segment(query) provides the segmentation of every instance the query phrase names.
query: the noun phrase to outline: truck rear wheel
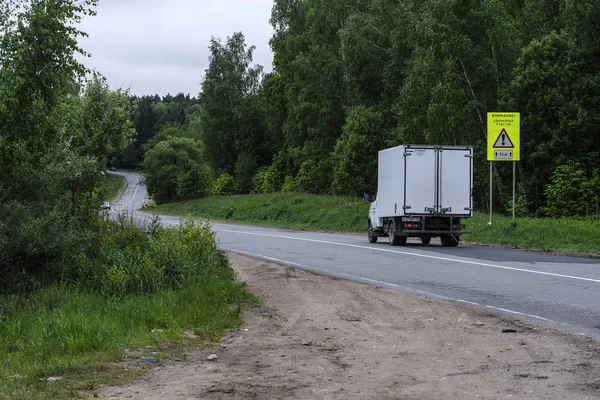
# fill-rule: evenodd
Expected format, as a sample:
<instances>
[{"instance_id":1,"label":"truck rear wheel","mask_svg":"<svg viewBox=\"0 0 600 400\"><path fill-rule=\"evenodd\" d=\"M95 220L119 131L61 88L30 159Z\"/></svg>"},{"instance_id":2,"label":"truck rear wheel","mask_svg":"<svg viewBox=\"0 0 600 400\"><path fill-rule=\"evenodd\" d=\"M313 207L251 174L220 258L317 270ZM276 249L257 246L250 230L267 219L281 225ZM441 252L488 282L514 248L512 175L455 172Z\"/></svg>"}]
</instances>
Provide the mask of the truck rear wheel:
<instances>
[{"instance_id":1,"label":"truck rear wheel","mask_svg":"<svg viewBox=\"0 0 600 400\"><path fill-rule=\"evenodd\" d=\"M369 219L368 226L368 242L371 243L376 243L377 241L377 237L373 231L372 225L370 220Z\"/></svg>"},{"instance_id":2,"label":"truck rear wheel","mask_svg":"<svg viewBox=\"0 0 600 400\"><path fill-rule=\"evenodd\" d=\"M442 246L447 247L454 247L458 246L459 241L459 237L454 235L442 235L440 239L441 239L441 242Z\"/></svg>"},{"instance_id":3,"label":"truck rear wheel","mask_svg":"<svg viewBox=\"0 0 600 400\"><path fill-rule=\"evenodd\" d=\"M388 232L390 245L394 246L401 245L405 245L407 240L407 236L396 236L395 233L395 226L394 221L390 221L389 223Z\"/></svg>"}]
</instances>

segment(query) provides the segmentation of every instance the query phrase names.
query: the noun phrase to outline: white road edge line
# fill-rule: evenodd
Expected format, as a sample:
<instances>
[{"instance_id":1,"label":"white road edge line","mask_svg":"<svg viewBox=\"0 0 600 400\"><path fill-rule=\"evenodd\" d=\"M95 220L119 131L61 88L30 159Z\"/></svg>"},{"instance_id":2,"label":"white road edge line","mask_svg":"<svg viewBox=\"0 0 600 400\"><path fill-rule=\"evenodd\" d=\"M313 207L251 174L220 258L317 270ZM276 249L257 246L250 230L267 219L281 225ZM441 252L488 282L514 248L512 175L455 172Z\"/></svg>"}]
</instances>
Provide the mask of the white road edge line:
<instances>
[{"instance_id":1,"label":"white road edge line","mask_svg":"<svg viewBox=\"0 0 600 400\"><path fill-rule=\"evenodd\" d=\"M560 274L505 266L458 259L414 253L403 251L384 249L366 246L344 243L321 240L295 237L291 236L277 235L240 231L213 228L214 231L242 234L287 239L327 244L371 250L376 251L385 252L408 255L412 256L459 263L482 266L519 272L529 273L569 279L600 283L600 279L596 279L583 277Z\"/></svg>"},{"instance_id":2,"label":"white road edge line","mask_svg":"<svg viewBox=\"0 0 600 400\"><path fill-rule=\"evenodd\" d=\"M556 321L535 315L520 312L498 307L487 305L481 305L481 304L465 300L453 298L411 288L386 282L371 279L344 273L337 273L327 269L312 267L297 263L266 256L264 255L227 248L220 248L223 250L232 252L267 261L270 261L285 265L295 266L310 271L314 271L323 272L330 276L344 276L356 281L362 281L373 284L401 289L407 292L417 293L449 301L463 303L476 306L482 306L486 308L500 311L516 315L529 317L547 322L558 324ZM564 326L569 324L560 323Z\"/></svg>"},{"instance_id":3,"label":"white road edge line","mask_svg":"<svg viewBox=\"0 0 600 400\"><path fill-rule=\"evenodd\" d=\"M343 276L355 280L400 289L404 291L411 292L455 302L484 307L516 315L524 316L552 323L557 323L556 321L534 315L488 305L482 305L478 303L460 299L453 298L390 283L371 279L344 273L339 273L326 269L308 266L293 262L239 250L220 247L223 250L232 252L282 264L294 266L310 271L316 271L323 272L330 276ZM480 265L502 268L513 269L521 271L553 275L557 274L544 273L536 271L524 270L508 267L496 266L488 264L431 256L393 250L377 249L371 247L310 239L290 237L275 235L261 234L220 229L215 229L213 226L213 230L218 231L249 234L254 235L285 238L316 242L369 249L431 258ZM175 222L163 221L163 224L178 225ZM134 215L133 218L143 218ZM579 278L583 280L590 280L587 278ZM560 323L564 326L569 324Z\"/></svg>"}]
</instances>

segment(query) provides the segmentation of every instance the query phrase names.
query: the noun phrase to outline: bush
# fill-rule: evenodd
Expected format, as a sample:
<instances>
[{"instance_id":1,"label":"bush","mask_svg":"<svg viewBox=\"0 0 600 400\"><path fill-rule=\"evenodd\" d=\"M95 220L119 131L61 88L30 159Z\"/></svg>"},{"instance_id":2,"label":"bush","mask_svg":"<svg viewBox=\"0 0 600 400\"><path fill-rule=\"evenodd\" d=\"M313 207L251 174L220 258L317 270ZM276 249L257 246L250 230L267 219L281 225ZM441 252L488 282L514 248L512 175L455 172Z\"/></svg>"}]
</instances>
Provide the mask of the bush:
<instances>
[{"instance_id":1,"label":"bush","mask_svg":"<svg viewBox=\"0 0 600 400\"><path fill-rule=\"evenodd\" d=\"M600 188L600 180L597 172L594 179L588 180L585 172L578 163L572 161L564 165L557 167L552 175L550 183L547 187L545 192L547 197L547 206L542 208L542 212L547 215L553 217L586 216L597 212L598 196L598 192Z\"/></svg>"},{"instance_id":2,"label":"bush","mask_svg":"<svg viewBox=\"0 0 600 400\"><path fill-rule=\"evenodd\" d=\"M531 216L527 207L526 201L523 195L517 195L515 201L515 217L521 218ZM512 216L513 207L512 198L506 202L506 213Z\"/></svg>"},{"instance_id":3,"label":"bush","mask_svg":"<svg viewBox=\"0 0 600 400\"><path fill-rule=\"evenodd\" d=\"M317 162L311 159L309 159L302 163L296 179L297 189L302 192L317 194L324 194L328 192L332 182L333 173L331 163L328 158Z\"/></svg>"},{"instance_id":4,"label":"bush","mask_svg":"<svg viewBox=\"0 0 600 400\"><path fill-rule=\"evenodd\" d=\"M294 177L290 176L286 176L284 180L284 182L282 186L282 192L296 192L297 190L297 185L296 180Z\"/></svg>"},{"instance_id":5,"label":"bush","mask_svg":"<svg viewBox=\"0 0 600 400\"><path fill-rule=\"evenodd\" d=\"M239 193L239 188L236 182L232 176L227 173L223 173L214 181L212 189L212 195L215 196L231 195Z\"/></svg>"},{"instance_id":6,"label":"bush","mask_svg":"<svg viewBox=\"0 0 600 400\"><path fill-rule=\"evenodd\" d=\"M181 174L177 181L177 192L178 200L186 201L187 200L198 199L206 197L211 193L212 186L210 170L204 165L195 164L188 171Z\"/></svg>"},{"instance_id":7,"label":"bush","mask_svg":"<svg viewBox=\"0 0 600 400\"><path fill-rule=\"evenodd\" d=\"M234 279L234 274L230 268L225 254L217 248L215 238L209 223L187 218L180 226L164 229L156 218L151 224L150 233L141 232L129 219L122 218L118 223L107 222L107 228L98 253L91 257L80 254L76 262L63 265L64 278L68 283L81 289L99 292L110 298L121 298L132 293L136 295L158 293L168 290L182 288L188 285L201 282L215 275Z\"/></svg>"},{"instance_id":8,"label":"bush","mask_svg":"<svg viewBox=\"0 0 600 400\"><path fill-rule=\"evenodd\" d=\"M278 191L279 187L279 181L277 172L274 166L269 166L271 167L264 168L258 171L258 173L254 176L253 181L253 193L270 193Z\"/></svg>"}]
</instances>

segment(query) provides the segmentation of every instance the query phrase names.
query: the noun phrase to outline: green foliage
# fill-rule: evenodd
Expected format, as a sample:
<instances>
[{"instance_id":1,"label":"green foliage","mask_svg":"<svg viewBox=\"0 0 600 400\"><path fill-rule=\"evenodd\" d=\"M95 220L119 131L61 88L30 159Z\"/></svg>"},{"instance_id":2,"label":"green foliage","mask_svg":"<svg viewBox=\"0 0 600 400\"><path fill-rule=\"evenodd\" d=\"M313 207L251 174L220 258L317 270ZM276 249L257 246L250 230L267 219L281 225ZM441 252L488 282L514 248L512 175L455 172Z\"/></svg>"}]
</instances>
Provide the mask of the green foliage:
<instances>
[{"instance_id":1,"label":"green foliage","mask_svg":"<svg viewBox=\"0 0 600 400\"><path fill-rule=\"evenodd\" d=\"M250 154L240 154L235 164L235 169L234 173L236 178L236 181L241 191L248 193L251 191L253 178L258 166L256 160L254 156Z\"/></svg>"},{"instance_id":2,"label":"green foliage","mask_svg":"<svg viewBox=\"0 0 600 400\"><path fill-rule=\"evenodd\" d=\"M365 192L375 194L377 189L377 152L384 147L388 137L383 127L383 115L370 108L358 106L352 108L344 126L342 136L339 140L332 155L334 170L333 189L334 193L349 195L361 195Z\"/></svg>"},{"instance_id":3,"label":"green foliage","mask_svg":"<svg viewBox=\"0 0 600 400\"><path fill-rule=\"evenodd\" d=\"M105 196L103 196L104 200L112 201L125 189L127 181L124 177L117 175L106 174L104 179L105 183Z\"/></svg>"},{"instance_id":4,"label":"green foliage","mask_svg":"<svg viewBox=\"0 0 600 400\"><path fill-rule=\"evenodd\" d=\"M74 144L84 153L106 160L107 155L124 148L130 143L135 133L132 123L129 118L130 106L127 92L120 89L111 92L103 76L94 75L93 79L87 82L81 101L82 123L78 128L77 135L73 135Z\"/></svg>"},{"instance_id":5,"label":"green foliage","mask_svg":"<svg viewBox=\"0 0 600 400\"><path fill-rule=\"evenodd\" d=\"M527 206L525 199L523 195L517 195L515 201L515 206L514 204L515 212L515 217L519 217L519 218L531 216ZM506 203L505 212L506 210L507 215L512 215L513 209L513 204L512 199Z\"/></svg>"},{"instance_id":6,"label":"green foliage","mask_svg":"<svg viewBox=\"0 0 600 400\"><path fill-rule=\"evenodd\" d=\"M555 217L587 216L593 214L598 214L598 195L600 187L598 184L598 175L593 179L588 179L585 172L577 162L570 162L556 168L552 175L550 183L546 188L547 206L542 208L542 212L548 216Z\"/></svg>"},{"instance_id":7,"label":"green foliage","mask_svg":"<svg viewBox=\"0 0 600 400\"><path fill-rule=\"evenodd\" d=\"M66 286L50 286L28 295L14 296L0 295L0 313L2 320L0 327L0 386L0 399L60 399L89 397L89 390L95 390L103 386L120 384L141 372L130 366L126 369L118 366L127 350L153 346L152 355L161 360L180 355L182 345L192 344L202 346L220 339L225 332L239 328L242 322L241 309L246 304L256 304L256 298L249 293L243 284L236 283L232 278L233 273L229 267L223 267L224 274L214 274L176 291L167 290L151 295L125 295L118 299L108 299L100 293L89 293ZM126 356L126 361L151 353L147 352ZM52 383L39 381L52 376L62 378ZM111 278L119 282L117 268ZM197 335L197 339L188 338L190 333Z\"/></svg>"},{"instance_id":8,"label":"green foliage","mask_svg":"<svg viewBox=\"0 0 600 400\"><path fill-rule=\"evenodd\" d=\"M149 193L157 203L162 203L193 198L193 196L203 196L207 194L210 183L210 174L204 162L201 146L198 141L190 138L174 136L168 136L165 140L159 141L152 147L147 148L143 164L145 180ZM181 131L179 127L167 126L167 131ZM160 132L157 136L163 136Z\"/></svg>"},{"instance_id":9,"label":"green foliage","mask_svg":"<svg viewBox=\"0 0 600 400\"><path fill-rule=\"evenodd\" d=\"M341 232L366 232L366 217L368 213L369 204L363 202L361 198L351 197L340 197L316 195L301 193L279 193L240 195L205 199L183 203L161 205L157 209L158 213L170 215L189 215L214 219L235 221L288 228L334 231Z\"/></svg>"},{"instance_id":10,"label":"green foliage","mask_svg":"<svg viewBox=\"0 0 600 400\"><path fill-rule=\"evenodd\" d=\"M222 44L220 40L213 38L210 45L210 62L202 84L203 98L201 125L207 158L212 168L229 173L240 173L239 182L245 190L250 190L251 178L255 171L255 165L261 166L269 161L269 144L264 135L262 103L258 93L262 66L252 67L254 45L247 48L243 34L236 32Z\"/></svg>"},{"instance_id":11,"label":"green foliage","mask_svg":"<svg viewBox=\"0 0 600 400\"><path fill-rule=\"evenodd\" d=\"M144 157L145 148L154 146L157 140L152 144L148 143L160 132L166 132L166 126L172 126L182 128L184 133L183 137L199 138L200 134L197 122L200 113L199 106L200 100L180 93L175 96L167 95L161 98L157 95L140 97L134 96L130 97L131 111L131 118L135 131L135 140L124 149L112 153L111 163L117 167L134 169L139 167ZM181 131L174 135L180 135ZM167 136L172 134L167 132Z\"/></svg>"},{"instance_id":12,"label":"green foliage","mask_svg":"<svg viewBox=\"0 0 600 400\"><path fill-rule=\"evenodd\" d=\"M596 73L589 70L588 61L572 36L565 32L560 33L552 32L540 40L534 40L525 47L514 71L508 104L510 108L521 111L521 130L529 133L522 138L522 155L524 162L521 168L521 181L528 201L535 211L545 204L545 189L550 181L553 171L560 166L576 160L584 166L587 174L600 167L600 137L592 133L600 121L600 111L597 106L597 102L600 97L600 79ZM568 215L573 215L574 210L563 210Z\"/></svg>"},{"instance_id":13,"label":"green foliage","mask_svg":"<svg viewBox=\"0 0 600 400\"><path fill-rule=\"evenodd\" d=\"M131 219L122 218L117 224L106 223L106 231L99 244L99 252L90 256L81 253L75 261L62 266L63 280L73 286L82 290L97 291L108 297L121 298L126 295L133 294L137 295L156 293L180 288L203 281L215 274L233 279L225 254L217 249L210 223L186 219L180 226L166 229L161 227L159 223L154 222L149 233L141 232Z\"/></svg>"},{"instance_id":14,"label":"green foliage","mask_svg":"<svg viewBox=\"0 0 600 400\"><path fill-rule=\"evenodd\" d=\"M204 199L185 203L161 205L156 211L162 214L185 216L208 217L218 220L227 220L286 228L341 232L355 232L364 234L365 244L367 231L366 220L370 205L357 198L313 195L298 193L272 193ZM597 234L600 222L593 218L584 219L564 218L518 218L514 225L512 218L494 214L492 227L487 226L489 214L475 213L473 218L463 221L473 233L462 237L464 241L494 245L514 246L526 249L536 249L588 256L600 256L600 236Z\"/></svg>"},{"instance_id":15,"label":"green foliage","mask_svg":"<svg viewBox=\"0 0 600 400\"><path fill-rule=\"evenodd\" d=\"M178 198L185 201L186 200L196 199L205 197L211 194L212 186L212 180L211 173L207 165L204 166L196 164L191 167L186 173L180 175L177 182L177 189L176 189Z\"/></svg>"},{"instance_id":16,"label":"green foliage","mask_svg":"<svg viewBox=\"0 0 600 400\"><path fill-rule=\"evenodd\" d=\"M76 27L83 17L94 14L95 0L66 0L60 1L31 1L15 2L1 11L8 13L0 21L0 207L0 269L5 277L2 281L0 290L27 290L60 276L57 266L60 261L71 258L73 253L90 252L96 243L99 220L98 208L104 196L104 181L102 173L108 154L126 145L132 133L126 92L110 90L103 79L95 74L90 81L84 82L86 69L77 59L87 54L77 46L78 38L85 35Z\"/></svg>"},{"instance_id":17,"label":"green foliage","mask_svg":"<svg viewBox=\"0 0 600 400\"><path fill-rule=\"evenodd\" d=\"M600 257L600 238L597 234L599 227L599 221L595 219L561 218L518 218L515 225L511 216L494 215L492 226L488 226L489 215L481 213L475 213L473 219L466 221L467 227L473 233L463 238L467 241L493 245L510 246L525 249L532 249L591 257Z\"/></svg>"},{"instance_id":18,"label":"green foliage","mask_svg":"<svg viewBox=\"0 0 600 400\"><path fill-rule=\"evenodd\" d=\"M212 196L223 196L235 194L239 193L239 187L236 181L231 175L227 173L223 173L213 182L212 191Z\"/></svg>"},{"instance_id":19,"label":"green foliage","mask_svg":"<svg viewBox=\"0 0 600 400\"><path fill-rule=\"evenodd\" d=\"M279 190L281 184L279 179L278 174L274 166L263 168L257 172L253 179L252 187L254 193L271 193Z\"/></svg>"},{"instance_id":20,"label":"green foliage","mask_svg":"<svg viewBox=\"0 0 600 400\"><path fill-rule=\"evenodd\" d=\"M287 175L289 176L285 176L284 181L282 187L282 192L288 192L286 193L292 192L296 192L298 188L298 186L295 178L291 176Z\"/></svg>"},{"instance_id":21,"label":"green foliage","mask_svg":"<svg viewBox=\"0 0 600 400\"><path fill-rule=\"evenodd\" d=\"M328 192L331 184L331 177L333 173L331 163L331 161L327 158L317 161L310 159L303 162L295 179L296 189L303 192L318 194L324 194Z\"/></svg>"}]
</instances>

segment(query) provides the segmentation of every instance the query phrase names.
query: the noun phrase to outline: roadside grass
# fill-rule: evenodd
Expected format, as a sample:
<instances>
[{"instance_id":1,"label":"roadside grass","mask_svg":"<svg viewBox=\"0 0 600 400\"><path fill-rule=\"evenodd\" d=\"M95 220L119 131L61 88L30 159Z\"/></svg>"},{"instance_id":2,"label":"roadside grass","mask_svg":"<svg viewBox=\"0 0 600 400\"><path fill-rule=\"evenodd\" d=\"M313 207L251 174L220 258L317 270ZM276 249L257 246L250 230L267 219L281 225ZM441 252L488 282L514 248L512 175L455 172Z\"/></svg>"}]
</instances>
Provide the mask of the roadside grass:
<instances>
[{"instance_id":1,"label":"roadside grass","mask_svg":"<svg viewBox=\"0 0 600 400\"><path fill-rule=\"evenodd\" d=\"M125 172L141 174L142 170L141 169L127 168L119 168L118 167L117 172Z\"/></svg>"},{"instance_id":2,"label":"roadside grass","mask_svg":"<svg viewBox=\"0 0 600 400\"><path fill-rule=\"evenodd\" d=\"M468 241L485 244L518 247L516 248L538 250L590 257L600 257L600 220L593 218L584 219L566 218L555 219L549 218L516 218L514 222L511 217L499 215L493 215L491 228L488 225L489 215L477 212L472 219L467 222L468 227L473 233L464 237Z\"/></svg>"},{"instance_id":3,"label":"roadside grass","mask_svg":"<svg viewBox=\"0 0 600 400\"><path fill-rule=\"evenodd\" d=\"M213 197L181 203L174 203L161 205L152 210L160 214L184 216L188 215L216 220L241 222L286 228L342 232L366 232L366 227L369 205L360 199L349 197L324 196L298 193L280 193L242 195Z\"/></svg>"},{"instance_id":4,"label":"roadside grass","mask_svg":"<svg viewBox=\"0 0 600 400\"><path fill-rule=\"evenodd\" d=\"M286 228L338 232L366 233L366 229L369 204L357 198L323 196L295 193L272 193L215 197L181 203L166 204L155 207L154 211L159 214L200 217L220 221L228 221ZM465 221L469 230L474 233L462 237L467 242L491 245L508 246L574 255L600 257L600 219L578 219L518 218L513 222L511 217L494 214L492 227L487 227L488 215L476 212L473 218Z\"/></svg>"},{"instance_id":5,"label":"roadside grass","mask_svg":"<svg viewBox=\"0 0 600 400\"><path fill-rule=\"evenodd\" d=\"M182 349L188 345L201 346L216 342L227 331L238 328L242 323L241 312L244 307L258 305L258 299L247 290L245 284L238 282L224 252L218 249L211 225L203 221L187 219L177 227L163 228L158 220L151 221L146 232L137 229L134 219L123 217L116 221L101 221L96 245L88 252L77 254L64 253L64 262L54 267L61 273L56 282L30 292L0 295L0 399L59 399L94 396L94 391L102 384L117 384L139 373L145 367L133 359L150 354L158 361L173 356L181 357Z\"/></svg>"},{"instance_id":6,"label":"roadside grass","mask_svg":"<svg viewBox=\"0 0 600 400\"><path fill-rule=\"evenodd\" d=\"M126 179L121 176L109 174L105 174L106 196L106 200L113 201L121 192L125 188L126 184Z\"/></svg>"},{"instance_id":7,"label":"roadside grass","mask_svg":"<svg viewBox=\"0 0 600 400\"><path fill-rule=\"evenodd\" d=\"M102 384L116 384L139 373L142 368L124 368L113 362L124 361L124 349L152 348L136 355L141 356L151 352L158 360L179 354L180 347L191 343L198 345L214 343L228 330L239 328L241 321L241 310L244 304L254 304L257 300L240 284L216 277L178 290L143 296L130 296L117 300L111 300L99 294L78 291L71 288L54 286L42 289L30 295L0 296L0 399L59 399L79 397L82 391L94 391ZM191 331L198 338L189 338ZM52 378L60 378L51 382Z\"/></svg>"}]
</instances>

